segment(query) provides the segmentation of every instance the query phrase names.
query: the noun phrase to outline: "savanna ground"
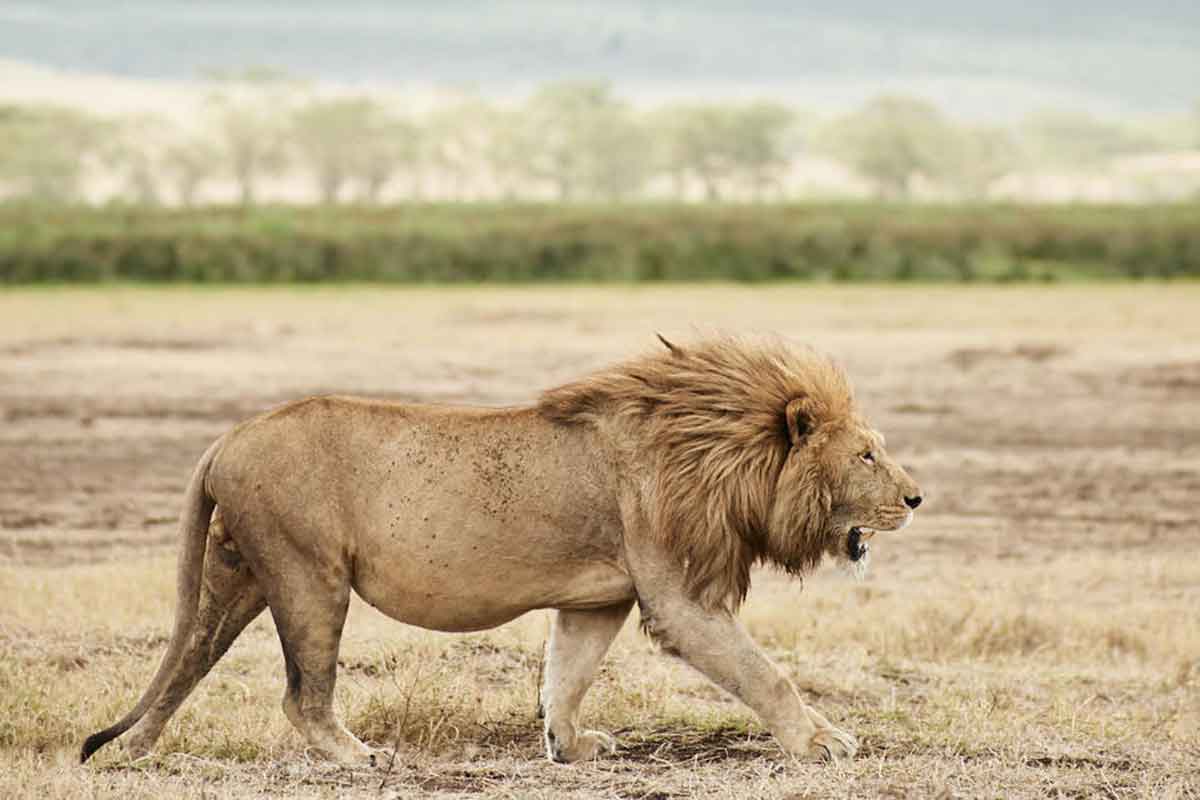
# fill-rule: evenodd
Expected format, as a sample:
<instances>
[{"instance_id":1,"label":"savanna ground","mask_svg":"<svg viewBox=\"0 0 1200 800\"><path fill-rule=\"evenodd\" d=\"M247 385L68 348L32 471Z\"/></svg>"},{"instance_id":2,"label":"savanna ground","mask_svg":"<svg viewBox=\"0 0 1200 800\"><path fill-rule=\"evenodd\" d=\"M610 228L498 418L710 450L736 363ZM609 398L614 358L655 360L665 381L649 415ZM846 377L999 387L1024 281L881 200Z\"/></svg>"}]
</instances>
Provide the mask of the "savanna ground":
<instances>
[{"instance_id":1,"label":"savanna ground","mask_svg":"<svg viewBox=\"0 0 1200 800\"><path fill-rule=\"evenodd\" d=\"M476 795L511 797L1200 797L1200 285L1083 287L676 287L604 289L165 289L9 290L0 296L0 797L402 797ZM759 575L742 617L810 701L860 738L861 754L853 763L809 764L785 757L747 712L682 665L658 654L630 620L584 706L585 722L614 731L623 744L616 758L566 767L545 761L533 711L547 617L539 612L488 633L450 636L411 629L354 605L342 649L338 704L353 731L398 755L384 770L348 772L309 755L279 709L284 669L268 614L248 630L171 723L154 756L130 765L112 745L83 767L76 764L81 738L124 714L145 686L165 645L173 608L174 517L195 459L233 421L288 398L331 390L422 401L500 404L529 401L540 388L654 343L654 330L685 339L692 327L776 331L835 353L850 370L865 410L888 436L889 448L921 481L927 500L908 531L875 538L871 576L860 584L830 568L801 583L767 571Z\"/></svg>"}]
</instances>

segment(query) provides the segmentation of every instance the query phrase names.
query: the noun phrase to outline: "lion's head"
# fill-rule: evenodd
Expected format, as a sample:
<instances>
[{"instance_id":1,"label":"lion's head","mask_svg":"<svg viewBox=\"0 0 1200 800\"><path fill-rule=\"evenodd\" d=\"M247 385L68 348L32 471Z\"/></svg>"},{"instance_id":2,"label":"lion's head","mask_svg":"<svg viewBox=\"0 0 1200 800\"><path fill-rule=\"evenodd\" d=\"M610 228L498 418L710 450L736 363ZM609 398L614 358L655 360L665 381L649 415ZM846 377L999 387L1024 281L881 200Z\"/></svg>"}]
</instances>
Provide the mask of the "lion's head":
<instances>
[{"instance_id":1,"label":"lion's head","mask_svg":"<svg viewBox=\"0 0 1200 800\"><path fill-rule=\"evenodd\" d=\"M785 414L790 449L778 476L768 529L770 540L767 556L786 567L804 569L812 563L816 543L822 543L821 551L845 562L865 562L869 540L876 531L891 531L906 527L923 498L914 480L886 453L884 437L855 412L839 412L813 403L810 398L799 398L788 403Z\"/></svg>"},{"instance_id":2,"label":"lion's head","mask_svg":"<svg viewBox=\"0 0 1200 800\"><path fill-rule=\"evenodd\" d=\"M751 566L761 560L801 575L830 554L843 561L858 561L866 554L866 542L874 532L904 528L921 499L917 484L885 453L883 438L859 414L846 376L831 360L809 349L790 347L782 342L715 338L680 347L665 341L668 350L631 361L544 393L539 407L544 415L563 422L594 424L616 439L617 446L650 476L642 496L652 533L678 556L692 594L707 607L738 606L749 588Z\"/></svg>"}]
</instances>

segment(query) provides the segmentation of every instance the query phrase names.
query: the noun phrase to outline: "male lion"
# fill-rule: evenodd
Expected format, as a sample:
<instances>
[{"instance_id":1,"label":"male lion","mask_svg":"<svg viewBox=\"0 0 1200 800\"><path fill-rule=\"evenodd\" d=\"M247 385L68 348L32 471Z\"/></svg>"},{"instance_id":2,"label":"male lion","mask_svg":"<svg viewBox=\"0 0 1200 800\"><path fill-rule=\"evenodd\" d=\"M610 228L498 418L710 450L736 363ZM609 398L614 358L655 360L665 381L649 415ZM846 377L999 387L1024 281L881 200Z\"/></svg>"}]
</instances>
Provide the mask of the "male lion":
<instances>
[{"instance_id":1,"label":"male lion","mask_svg":"<svg viewBox=\"0 0 1200 800\"><path fill-rule=\"evenodd\" d=\"M473 631L494 627L534 609L556 609L541 700L548 757L564 763L614 750L610 735L577 727L577 711L603 656L636 601L649 635L755 710L791 754L852 757L857 742L803 702L791 683L754 644L734 614L749 588L751 566L762 561L802 574L828 555L855 562L863 555L869 532L903 528L922 499L914 481L885 454L882 437L858 415L846 377L828 358L779 343L717 338L639 358L545 392L534 407L495 409L398 404L343 397L320 397L294 402L243 423L216 441L201 458L187 489L180 526L177 611L169 647L148 688L130 714L84 742L82 760L128 730L127 751L135 757L147 753L176 709L251 620L270 607L282 646L288 680L282 709L312 747L341 762L370 763L374 755L334 715L332 702L340 637L352 588L369 603L402 622L442 631Z\"/></svg>"}]
</instances>

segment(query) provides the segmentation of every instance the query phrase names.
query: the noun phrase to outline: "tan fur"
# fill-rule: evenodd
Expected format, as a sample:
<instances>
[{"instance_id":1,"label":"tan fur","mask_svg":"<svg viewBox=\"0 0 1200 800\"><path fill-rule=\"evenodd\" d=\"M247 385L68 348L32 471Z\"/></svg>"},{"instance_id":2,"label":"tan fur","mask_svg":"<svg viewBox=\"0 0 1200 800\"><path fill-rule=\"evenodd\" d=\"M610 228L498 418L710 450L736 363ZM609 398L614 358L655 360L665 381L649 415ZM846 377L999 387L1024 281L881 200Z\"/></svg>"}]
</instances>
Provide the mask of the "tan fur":
<instances>
[{"instance_id":1,"label":"tan fur","mask_svg":"<svg viewBox=\"0 0 1200 800\"><path fill-rule=\"evenodd\" d=\"M175 632L157 672L133 712L85 742L82 758L119 735L132 755L146 753L185 697L250 621L269 606L280 637L288 676L283 710L314 748L346 763L372 760L372 753L336 720L332 705L339 641L351 590L398 620L438 630L465 631L494 627L535 608L557 609L542 693L547 752L557 762L590 758L615 747L611 736L577 727L577 710L605 652L636 600L650 634L759 713L789 751L805 755L850 756L855 742L802 702L787 678L755 647L733 614L749 588L751 566L761 560L800 574L829 554L844 558L850 528L896 529L912 518L903 498L919 495L915 485L882 451L882 438L859 417L845 375L826 357L776 341L714 339L658 351L546 392L532 408L486 409L391 404L352 398L314 398L282 407L238 426L211 447L192 476L180 525L181 551Z\"/></svg>"}]
</instances>

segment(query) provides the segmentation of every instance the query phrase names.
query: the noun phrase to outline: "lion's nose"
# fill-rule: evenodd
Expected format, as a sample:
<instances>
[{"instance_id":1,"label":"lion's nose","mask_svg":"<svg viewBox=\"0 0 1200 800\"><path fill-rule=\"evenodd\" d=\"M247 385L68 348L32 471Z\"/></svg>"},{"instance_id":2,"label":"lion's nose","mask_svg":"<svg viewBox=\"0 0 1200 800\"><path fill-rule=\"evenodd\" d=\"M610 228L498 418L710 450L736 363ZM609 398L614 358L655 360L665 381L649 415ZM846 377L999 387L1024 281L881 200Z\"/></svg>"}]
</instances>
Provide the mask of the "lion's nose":
<instances>
[{"instance_id":1,"label":"lion's nose","mask_svg":"<svg viewBox=\"0 0 1200 800\"><path fill-rule=\"evenodd\" d=\"M911 509L916 509L921 503L923 498L919 495L911 497L905 497L904 500L905 504Z\"/></svg>"}]
</instances>

